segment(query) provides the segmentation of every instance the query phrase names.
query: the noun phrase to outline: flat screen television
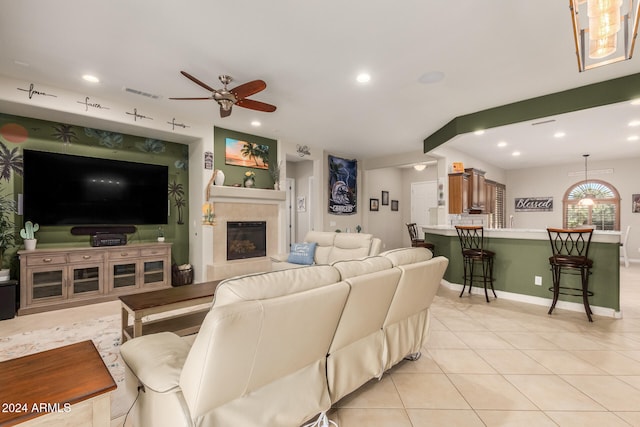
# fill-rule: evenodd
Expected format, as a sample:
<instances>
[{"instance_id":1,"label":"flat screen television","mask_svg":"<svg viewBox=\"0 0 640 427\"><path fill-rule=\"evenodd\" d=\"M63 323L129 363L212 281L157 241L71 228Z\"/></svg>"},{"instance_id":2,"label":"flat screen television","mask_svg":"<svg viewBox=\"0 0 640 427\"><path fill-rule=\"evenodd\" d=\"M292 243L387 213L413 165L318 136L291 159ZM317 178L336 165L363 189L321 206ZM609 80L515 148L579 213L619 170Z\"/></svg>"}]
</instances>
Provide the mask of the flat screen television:
<instances>
[{"instance_id":1,"label":"flat screen television","mask_svg":"<svg viewBox=\"0 0 640 427\"><path fill-rule=\"evenodd\" d=\"M23 180L23 214L25 219L43 225L130 225L167 224L168 210L168 167L165 166L28 150L23 150L24 167Z\"/></svg>"}]
</instances>

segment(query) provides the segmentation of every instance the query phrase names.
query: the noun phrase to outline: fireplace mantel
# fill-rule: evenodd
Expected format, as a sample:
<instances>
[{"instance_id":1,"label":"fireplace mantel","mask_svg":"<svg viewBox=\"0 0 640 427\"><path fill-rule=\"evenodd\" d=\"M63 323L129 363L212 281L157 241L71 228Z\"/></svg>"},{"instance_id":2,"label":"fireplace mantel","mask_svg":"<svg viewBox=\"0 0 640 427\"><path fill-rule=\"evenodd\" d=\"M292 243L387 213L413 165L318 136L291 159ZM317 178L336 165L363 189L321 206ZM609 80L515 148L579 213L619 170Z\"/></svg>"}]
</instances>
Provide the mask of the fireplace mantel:
<instances>
[{"instance_id":1,"label":"fireplace mantel","mask_svg":"<svg viewBox=\"0 0 640 427\"><path fill-rule=\"evenodd\" d=\"M218 186L214 185L210 187L210 193L211 201L215 202L221 199L235 199L232 201L243 203L241 202L249 203L254 200L258 200L278 202L285 201L286 197L286 192L282 191L266 189L250 188L226 186Z\"/></svg>"}]
</instances>

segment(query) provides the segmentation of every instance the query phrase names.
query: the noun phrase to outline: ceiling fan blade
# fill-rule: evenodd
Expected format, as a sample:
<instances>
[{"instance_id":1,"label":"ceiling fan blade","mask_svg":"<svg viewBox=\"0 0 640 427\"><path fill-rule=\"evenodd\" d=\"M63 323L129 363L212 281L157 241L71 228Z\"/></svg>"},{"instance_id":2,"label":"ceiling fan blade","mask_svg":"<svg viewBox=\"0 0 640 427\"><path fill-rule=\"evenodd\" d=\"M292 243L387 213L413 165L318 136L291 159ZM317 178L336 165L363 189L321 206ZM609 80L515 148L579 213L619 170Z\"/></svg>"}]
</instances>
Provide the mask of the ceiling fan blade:
<instances>
[{"instance_id":1,"label":"ceiling fan blade","mask_svg":"<svg viewBox=\"0 0 640 427\"><path fill-rule=\"evenodd\" d=\"M236 105L246 108L266 112L272 112L276 110L276 106L262 102L249 99L242 99L238 101L237 100Z\"/></svg>"},{"instance_id":2,"label":"ceiling fan blade","mask_svg":"<svg viewBox=\"0 0 640 427\"><path fill-rule=\"evenodd\" d=\"M184 71L180 71L182 75L183 75L195 83L204 88L212 92L216 92L216 90L210 87L210 86L196 78L188 73Z\"/></svg>"},{"instance_id":3,"label":"ceiling fan blade","mask_svg":"<svg viewBox=\"0 0 640 427\"><path fill-rule=\"evenodd\" d=\"M230 108L225 110L221 105L220 110L220 114L221 118L223 118L228 117L231 113L232 110L230 106Z\"/></svg>"},{"instance_id":4,"label":"ceiling fan blade","mask_svg":"<svg viewBox=\"0 0 640 427\"><path fill-rule=\"evenodd\" d=\"M255 80L243 84L235 88L230 90L230 91L238 100L242 99L259 92L266 88L266 83L262 80Z\"/></svg>"},{"instance_id":5,"label":"ceiling fan blade","mask_svg":"<svg viewBox=\"0 0 640 427\"><path fill-rule=\"evenodd\" d=\"M168 99L177 100L210 100L213 98L211 97L171 97Z\"/></svg>"}]
</instances>

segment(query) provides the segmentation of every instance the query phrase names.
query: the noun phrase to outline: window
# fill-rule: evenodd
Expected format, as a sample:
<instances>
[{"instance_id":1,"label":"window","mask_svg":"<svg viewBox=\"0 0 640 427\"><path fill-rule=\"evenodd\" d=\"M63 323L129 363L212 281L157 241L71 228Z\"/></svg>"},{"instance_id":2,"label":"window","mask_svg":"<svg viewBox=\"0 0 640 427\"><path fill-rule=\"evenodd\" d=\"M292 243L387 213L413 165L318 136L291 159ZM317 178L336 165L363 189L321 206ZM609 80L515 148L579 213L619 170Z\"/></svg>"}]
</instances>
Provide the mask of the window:
<instances>
[{"instance_id":1,"label":"window","mask_svg":"<svg viewBox=\"0 0 640 427\"><path fill-rule=\"evenodd\" d=\"M597 180L590 180L587 182L581 182L572 186L565 194L563 202L563 226L566 228L576 228L584 226L593 226L597 230L620 230L619 219L620 197L618 191L610 184L606 182ZM578 204L579 201L588 195L594 199L594 205L590 206L583 206Z\"/></svg>"},{"instance_id":2,"label":"window","mask_svg":"<svg viewBox=\"0 0 640 427\"><path fill-rule=\"evenodd\" d=\"M488 180L486 182L486 211L489 215L488 216L487 228L506 228L506 207L505 203L506 195L506 186L503 184Z\"/></svg>"}]
</instances>

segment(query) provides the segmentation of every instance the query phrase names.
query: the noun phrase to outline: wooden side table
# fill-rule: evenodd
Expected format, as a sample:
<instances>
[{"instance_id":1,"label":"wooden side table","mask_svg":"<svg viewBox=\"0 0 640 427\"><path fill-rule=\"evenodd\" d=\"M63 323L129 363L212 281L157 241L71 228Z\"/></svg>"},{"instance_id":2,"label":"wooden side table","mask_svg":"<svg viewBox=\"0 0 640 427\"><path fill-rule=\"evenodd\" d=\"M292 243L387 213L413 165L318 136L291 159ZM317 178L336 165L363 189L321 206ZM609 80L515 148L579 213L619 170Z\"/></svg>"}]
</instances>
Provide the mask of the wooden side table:
<instances>
[{"instance_id":1,"label":"wooden side table","mask_svg":"<svg viewBox=\"0 0 640 427\"><path fill-rule=\"evenodd\" d=\"M122 341L148 334L164 331L171 331L181 335L189 335L197 332L209 309L187 313L156 320L143 322L144 317L153 314L163 313L183 308L192 307L211 302L216 288L220 282L219 280L197 284L194 284L119 297L122 305ZM129 326L129 315L133 316L133 326Z\"/></svg>"},{"instance_id":2,"label":"wooden side table","mask_svg":"<svg viewBox=\"0 0 640 427\"><path fill-rule=\"evenodd\" d=\"M18 425L26 427L61 425L69 427L110 427L110 394L117 386L92 341L85 341L6 361L0 363L0 427Z\"/></svg>"}]
</instances>

